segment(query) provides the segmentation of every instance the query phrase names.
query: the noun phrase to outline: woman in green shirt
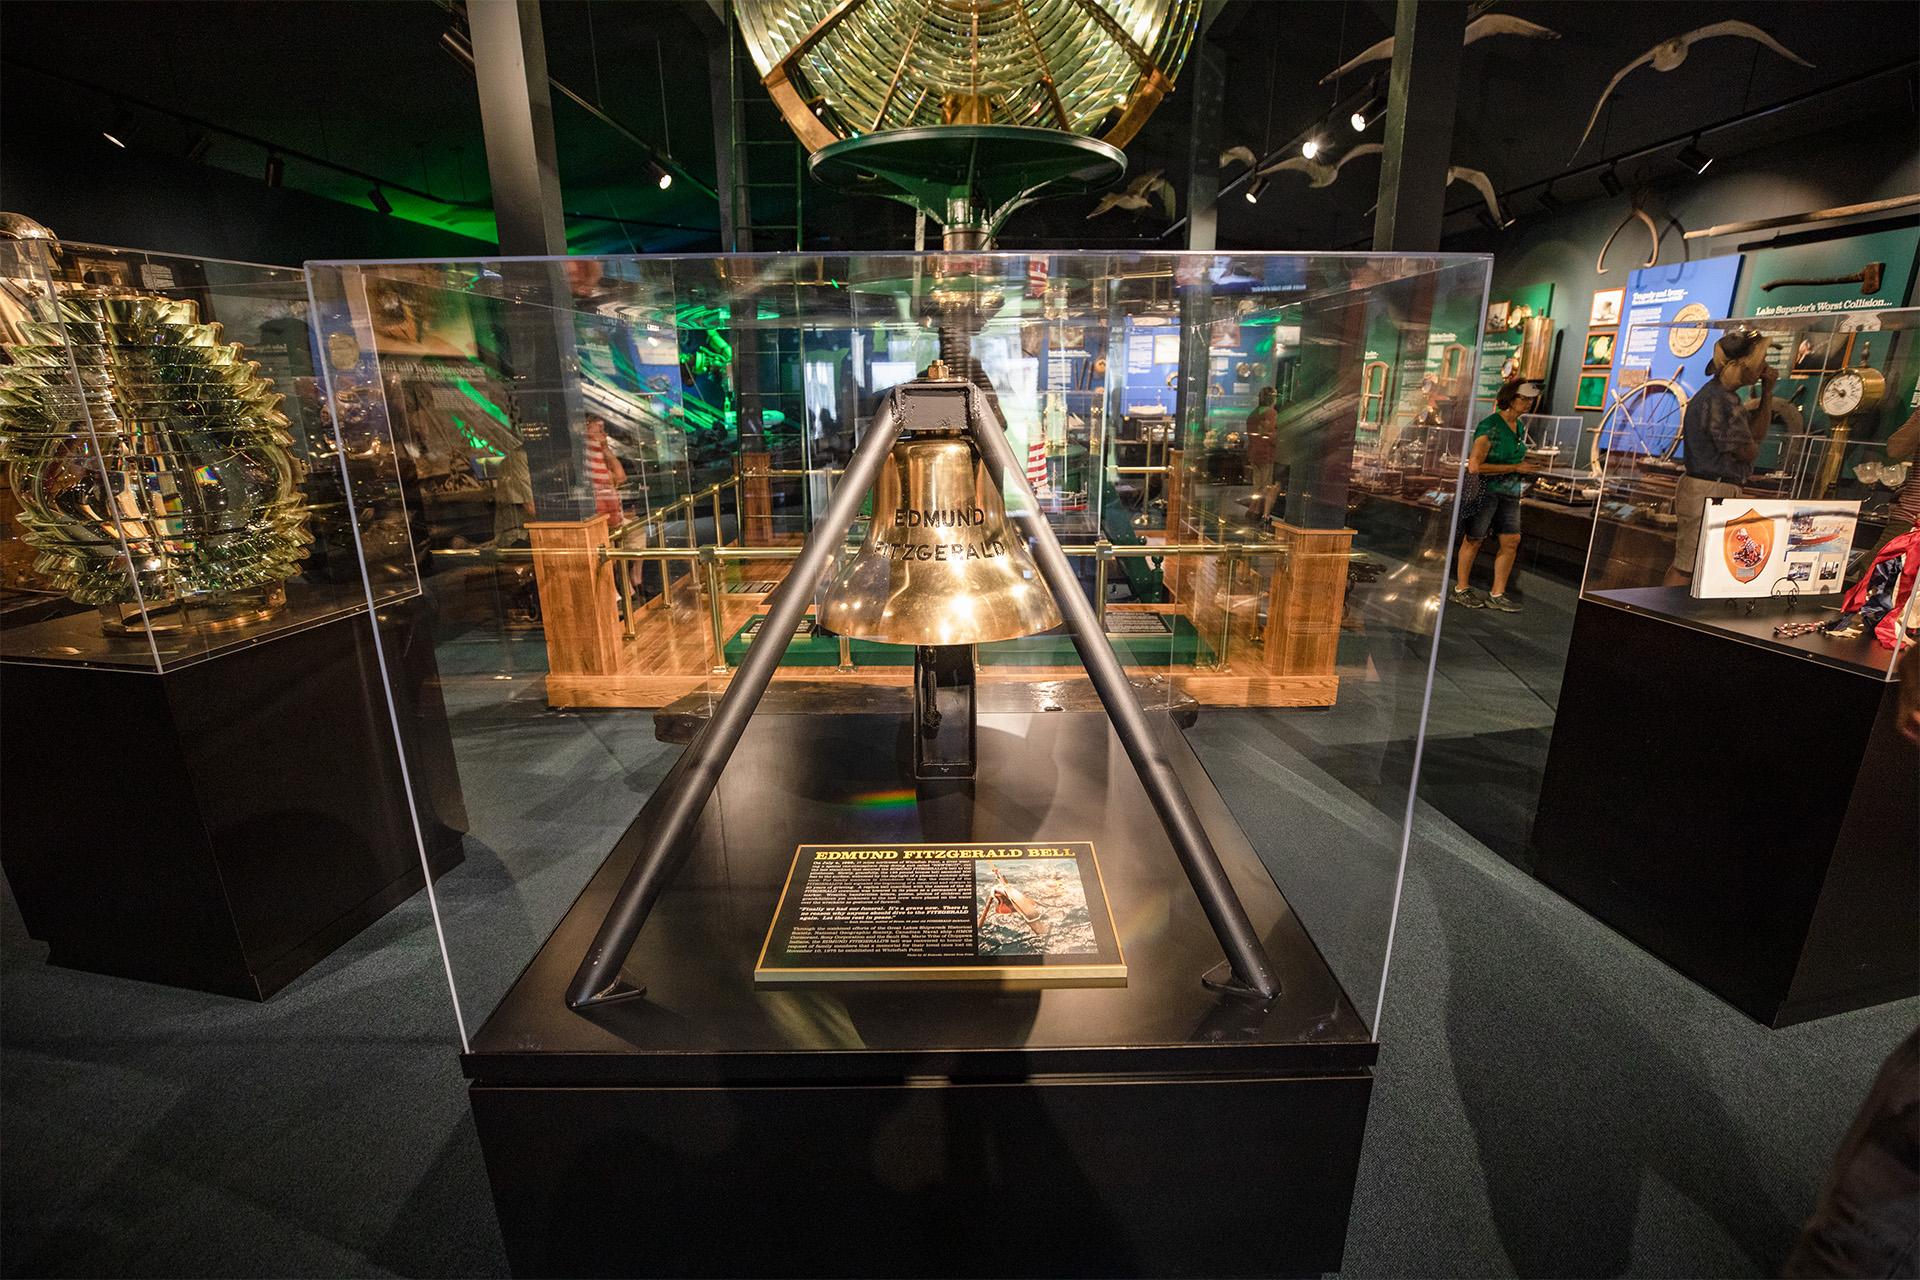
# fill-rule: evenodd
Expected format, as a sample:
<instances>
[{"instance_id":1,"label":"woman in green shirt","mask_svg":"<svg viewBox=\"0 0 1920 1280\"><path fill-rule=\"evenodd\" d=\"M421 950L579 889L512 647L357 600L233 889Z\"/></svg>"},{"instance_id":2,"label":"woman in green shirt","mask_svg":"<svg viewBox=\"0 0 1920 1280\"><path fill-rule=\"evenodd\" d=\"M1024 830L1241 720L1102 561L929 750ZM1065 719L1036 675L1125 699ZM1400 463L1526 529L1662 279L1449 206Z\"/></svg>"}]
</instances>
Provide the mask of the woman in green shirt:
<instances>
[{"instance_id":1,"label":"woman in green shirt","mask_svg":"<svg viewBox=\"0 0 1920 1280\"><path fill-rule=\"evenodd\" d=\"M1502 386L1495 399L1496 409L1476 426L1467 462L1467 472L1482 479L1483 493L1474 510L1464 513L1461 544L1451 601L1464 607L1518 613L1520 606L1508 597L1507 588L1519 546L1521 529L1521 501L1529 483L1522 474L1528 449L1516 425L1521 415L1532 412L1542 392L1538 383L1513 379ZM1482 598L1468 586L1470 574L1482 542L1491 533L1498 533L1492 595Z\"/></svg>"}]
</instances>

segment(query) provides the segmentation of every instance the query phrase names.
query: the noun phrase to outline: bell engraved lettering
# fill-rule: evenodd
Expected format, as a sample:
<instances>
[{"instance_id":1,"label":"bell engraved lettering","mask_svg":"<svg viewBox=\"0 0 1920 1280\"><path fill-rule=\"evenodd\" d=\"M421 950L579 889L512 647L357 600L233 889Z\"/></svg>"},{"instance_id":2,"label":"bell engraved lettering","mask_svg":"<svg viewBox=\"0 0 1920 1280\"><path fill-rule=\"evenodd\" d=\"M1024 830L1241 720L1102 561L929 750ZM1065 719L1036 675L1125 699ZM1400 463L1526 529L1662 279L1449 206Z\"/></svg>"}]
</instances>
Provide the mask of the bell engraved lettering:
<instances>
[{"instance_id":1,"label":"bell engraved lettering","mask_svg":"<svg viewBox=\"0 0 1920 1280\"><path fill-rule=\"evenodd\" d=\"M865 540L825 589L817 611L822 623L834 632L854 638L909 645L970 645L1031 635L1059 625L1060 616L1025 547L1008 526L1003 502L969 440L962 437L913 437L896 443L874 487L870 525Z\"/></svg>"}]
</instances>

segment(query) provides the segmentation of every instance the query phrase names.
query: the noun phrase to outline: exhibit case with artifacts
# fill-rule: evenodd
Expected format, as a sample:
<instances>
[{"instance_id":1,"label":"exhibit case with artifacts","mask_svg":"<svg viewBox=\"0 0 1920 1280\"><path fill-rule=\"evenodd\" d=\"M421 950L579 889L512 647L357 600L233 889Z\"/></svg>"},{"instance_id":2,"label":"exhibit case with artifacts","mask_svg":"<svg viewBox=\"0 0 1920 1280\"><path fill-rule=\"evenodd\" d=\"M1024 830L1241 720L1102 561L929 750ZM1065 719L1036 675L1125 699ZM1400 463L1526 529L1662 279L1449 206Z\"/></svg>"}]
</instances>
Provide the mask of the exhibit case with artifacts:
<instances>
[{"instance_id":1,"label":"exhibit case with artifacts","mask_svg":"<svg viewBox=\"0 0 1920 1280\"><path fill-rule=\"evenodd\" d=\"M1920 632L1912 586L1920 561L1920 402L1920 310L1890 309L1627 327L1629 347L1675 358L1710 353L1712 378L1650 377L1616 390L1597 439L1598 511L1532 842L1540 878L1756 1019L1777 1026L1913 993L1920 964L1912 923L1920 904L1913 853L1920 771L1896 724L1900 656Z\"/></svg>"},{"instance_id":2,"label":"exhibit case with artifacts","mask_svg":"<svg viewBox=\"0 0 1920 1280\"><path fill-rule=\"evenodd\" d=\"M1477 342L1486 260L1443 256L976 253L308 264L320 344L369 352L370 362L326 371L333 403L383 403L411 468L390 500L427 526L421 566L475 810L468 859L434 891L476 1120L511 1261L518 1273L900 1273L998 1267L976 1239L1044 1186L1076 1207L1023 1228L1022 1270L1131 1272L1318 1272L1338 1267L1358 1162L1452 524L1448 501L1378 545L1348 522L1354 440L1370 361L1417 387L1453 341ZM751 1204L755 1232L713 1233L713 1204ZM483 495L491 524L451 515L458 494ZM1167 1196L1167 1186L1233 1188L1234 1195ZM1248 1200L1289 1206L1279 1220L1245 1213ZM1461 415L1472 361L1453 360Z\"/></svg>"},{"instance_id":3,"label":"exhibit case with artifacts","mask_svg":"<svg viewBox=\"0 0 1920 1280\"><path fill-rule=\"evenodd\" d=\"M61 242L31 220L8 214L0 231L0 560L0 665L4 666L5 873L26 926L57 964L263 1000L422 885L422 840L440 868L457 858L462 805L405 529L365 523L347 497L346 475L365 487L393 463L385 424L362 414L343 453L321 401L301 271ZM411 769L398 760L385 689L408 722ZM391 632L385 672L366 621L377 607Z\"/></svg>"}]
</instances>

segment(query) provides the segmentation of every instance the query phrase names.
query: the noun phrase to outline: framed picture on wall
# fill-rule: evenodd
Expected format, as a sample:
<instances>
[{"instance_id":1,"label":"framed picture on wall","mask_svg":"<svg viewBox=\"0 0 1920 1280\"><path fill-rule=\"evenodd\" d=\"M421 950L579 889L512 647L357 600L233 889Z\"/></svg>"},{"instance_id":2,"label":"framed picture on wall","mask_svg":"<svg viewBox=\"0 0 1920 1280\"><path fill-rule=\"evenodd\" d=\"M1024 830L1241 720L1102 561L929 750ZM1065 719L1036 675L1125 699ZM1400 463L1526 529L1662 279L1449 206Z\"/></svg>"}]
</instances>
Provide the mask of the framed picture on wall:
<instances>
[{"instance_id":1,"label":"framed picture on wall","mask_svg":"<svg viewBox=\"0 0 1920 1280\"><path fill-rule=\"evenodd\" d=\"M1490 303L1488 307L1486 319L1486 328L1488 332L1504 332L1508 326L1508 315L1511 304L1507 301L1503 300Z\"/></svg>"},{"instance_id":2,"label":"framed picture on wall","mask_svg":"<svg viewBox=\"0 0 1920 1280\"><path fill-rule=\"evenodd\" d=\"M1590 312L1590 327L1598 327L1618 326L1624 301L1625 290L1624 288L1596 292L1592 297Z\"/></svg>"},{"instance_id":3,"label":"framed picture on wall","mask_svg":"<svg viewBox=\"0 0 1920 1280\"><path fill-rule=\"evenodd\" d=\"M1586 410L1597 411L1604 408L1608 380L1607 373L1588 373L1581 376L1578 382L1575 404L1576 410Z\"/></svg>"},{"instance_id":4,"label":"framed picture on wall","mask_svg":"<svg viewBox=\"0 0 1920 1280\"><path fill-rule=\"evenodd\" d=\"M1611 366L1616 338L1616 332L1611 329L1591 331L1587 334L1583 351L1582 366L1588 368L1599 366Z\"/></svg>"}]
</instances>

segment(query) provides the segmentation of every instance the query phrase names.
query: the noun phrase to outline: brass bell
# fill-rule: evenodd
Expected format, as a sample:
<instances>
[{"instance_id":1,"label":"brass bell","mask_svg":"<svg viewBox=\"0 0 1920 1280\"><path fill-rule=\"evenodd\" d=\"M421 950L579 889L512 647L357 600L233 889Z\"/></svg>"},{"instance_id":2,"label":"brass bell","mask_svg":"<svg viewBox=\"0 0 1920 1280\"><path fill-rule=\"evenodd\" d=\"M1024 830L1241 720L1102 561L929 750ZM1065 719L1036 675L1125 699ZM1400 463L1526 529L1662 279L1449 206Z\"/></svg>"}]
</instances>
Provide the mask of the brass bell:
<instances>
[{"instance_id":1,"label":"brass bell","mask_svg":"<svg viewBox=\"0 0 1920 1280\"><path fill-rule=\"evenodd\" d=\"M909 645L962 646L1027 636L1060 625L1060 615L1023 542L1008 525L1002 499L970 441L962 436L903 437L893 448L873 489L871 521L865 540L827 587L817 613L824 625L836 633L854 638Z\"/></svg>"}]
</instances>

